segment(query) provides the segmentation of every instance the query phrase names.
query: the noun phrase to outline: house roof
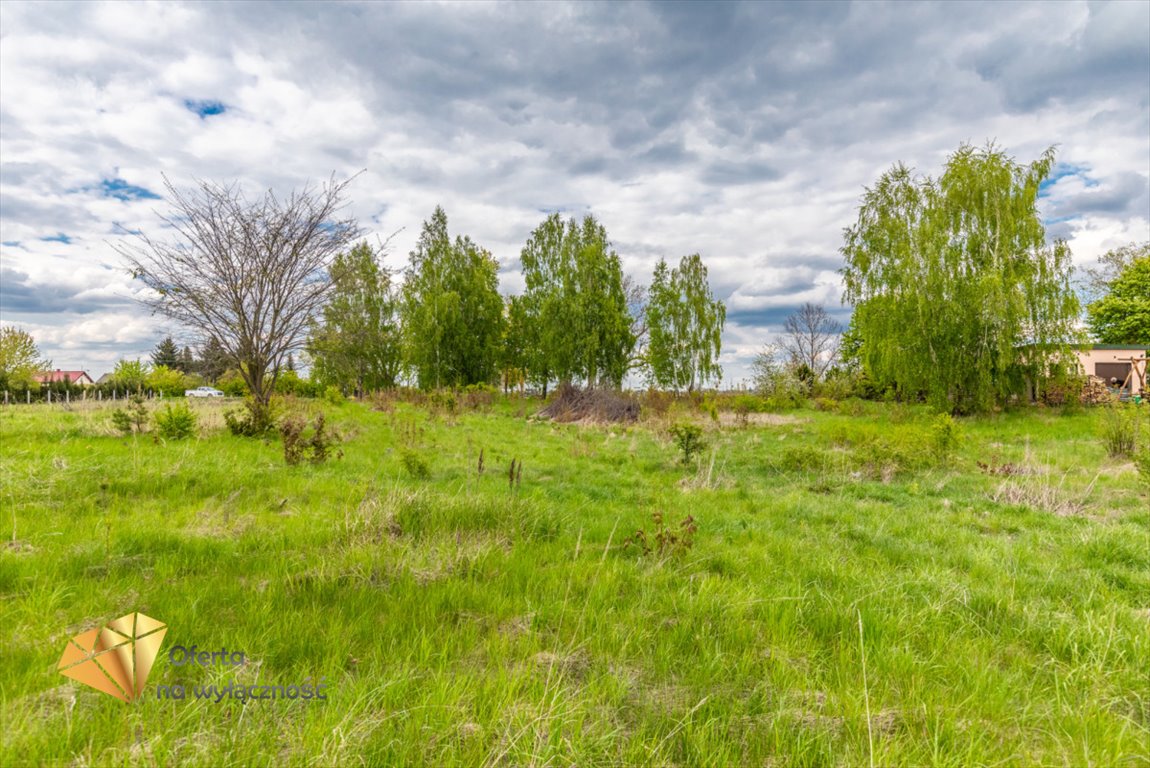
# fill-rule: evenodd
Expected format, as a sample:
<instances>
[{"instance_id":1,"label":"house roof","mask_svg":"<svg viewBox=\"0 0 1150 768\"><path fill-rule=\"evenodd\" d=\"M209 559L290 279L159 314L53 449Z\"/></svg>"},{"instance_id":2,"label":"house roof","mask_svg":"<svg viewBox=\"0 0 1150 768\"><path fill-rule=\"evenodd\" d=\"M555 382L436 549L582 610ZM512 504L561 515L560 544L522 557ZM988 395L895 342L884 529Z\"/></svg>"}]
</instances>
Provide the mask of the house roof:
<instances>
[{"instance_id":1,"label":"house roof","mask_svg":"<svg viewBox=\"0 0 1150 768\"><path fill-rule=\"evenodd\" d=\"M1147 351L1150 345L1144 344L1096 344L1081 345L1077 348L1083 349L1087 348L1095 350L1118 350L1122 351L1126 350L1143 352Z\"/></svg>"},{"instance_id":2,"label":"house roof","mask_svg":"<svg viewBox=\"0 0 1150 768\"><path fill-rule=\"evenodd\" d=\"M58 369L53 371L35 374L32 379L41 383L73 382L85 377L91 380L91 378L85 371L79 370L71 370L67 371Z\"/></svg>"}]
</instances>

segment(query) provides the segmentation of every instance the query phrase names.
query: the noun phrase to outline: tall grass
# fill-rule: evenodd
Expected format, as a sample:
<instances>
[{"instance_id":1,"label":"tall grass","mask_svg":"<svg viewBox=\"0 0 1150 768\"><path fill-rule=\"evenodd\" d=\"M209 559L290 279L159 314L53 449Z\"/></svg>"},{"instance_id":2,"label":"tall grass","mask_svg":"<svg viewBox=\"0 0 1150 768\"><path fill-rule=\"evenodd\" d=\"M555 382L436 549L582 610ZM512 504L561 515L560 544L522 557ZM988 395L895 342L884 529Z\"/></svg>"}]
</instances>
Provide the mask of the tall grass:
<instances>
[{"instance_id":1,"label":"tall grass","mask_svg":"<svg viewBox=\"0 0 1150 768\"><path fill-rule=\"evenodd\" d=\"M1097 437L1104 413L1020 412L958 422L959 439L940 452L936 417L917 409L799 410L778 421L706 426L708 449L699 465L685 465L662 425L586 427L533 420L538 404L496 398L482 409L435 413L397 401L382 411L351 403L327 410L344 456L288 467L279 440L231 437L218 404L196 403L198 438L168 442L117 434L106 407L0 409L0 499L5 545L0 551L2 765L907 765L1146 765L1150 722L1145 670L1150 668L1150 494L1128 462L1112 461ZM59 676L54 667L68 637L135 609L168 623L166 644L245 651L248 664L238 669L156 664L145 696L128 706ZM309 678L327 680L327 702L158 700L157 685L294 684ZM691 518L691 543L648 553L624 542L642 529L652 541L654 512L674 530ZM1040 493L1076 504L1072 514L1059 514ZM1003 482L1028 483L1034 494L1003 492ZM412 451L428 471L410 471Z\"/></svg>"}]
</instances>

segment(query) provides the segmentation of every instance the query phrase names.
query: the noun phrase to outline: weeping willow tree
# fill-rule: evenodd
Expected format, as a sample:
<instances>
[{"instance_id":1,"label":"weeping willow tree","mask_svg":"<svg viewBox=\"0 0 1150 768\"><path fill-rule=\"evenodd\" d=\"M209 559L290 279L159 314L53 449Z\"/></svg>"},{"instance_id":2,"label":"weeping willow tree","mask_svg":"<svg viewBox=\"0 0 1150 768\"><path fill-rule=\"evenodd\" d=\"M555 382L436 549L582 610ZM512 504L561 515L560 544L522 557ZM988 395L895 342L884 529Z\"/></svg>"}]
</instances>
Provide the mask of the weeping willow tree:
<instances>
[{"instance_id":1,"label":"weeping willow tree","mask_svg":"<svg viewBox=\"0 0 1150 768\"><path fill-rule=\"evenodd\" d=\"M865 192L855 225L845 230L844 257L845 300L855 305L854 326L863 341L860 357L870 377L907 398L925 397L931 404L957 413L983 411L1023 391L1027 384L1066 364L1079 306L1070 282L1072 268L1069 248L1060 240L1048 245L1036 204L1040 187L1054 166L1053 148L1029 165L1020 165L992 144L979 149L964 144L950 157L940 178L917 177L905 165L897 164Z\"/></svg>"}]
</instances>

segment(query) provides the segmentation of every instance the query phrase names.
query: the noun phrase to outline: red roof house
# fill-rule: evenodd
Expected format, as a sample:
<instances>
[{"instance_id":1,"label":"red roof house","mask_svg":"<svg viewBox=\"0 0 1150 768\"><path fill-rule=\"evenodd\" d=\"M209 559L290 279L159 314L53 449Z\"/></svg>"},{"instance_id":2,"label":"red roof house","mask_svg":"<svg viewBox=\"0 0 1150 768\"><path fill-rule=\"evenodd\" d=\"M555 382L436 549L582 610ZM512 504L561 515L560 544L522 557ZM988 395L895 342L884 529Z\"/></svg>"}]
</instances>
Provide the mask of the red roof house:
<instances>
[{"instance_id":1,"label":"red roof house","mask_svg":"<svg viewBox=\"0 0 1150 768\"><path fill-rule=\"evenodd\" d=\"M74 385L85 386L92 386L94 383L90 376L84 371L75 370L67 371L58 369L54 371L40 373L33 375L33 380L42 384L47 383L53 383L66 382Z\"/></svg>"}]
</instances>

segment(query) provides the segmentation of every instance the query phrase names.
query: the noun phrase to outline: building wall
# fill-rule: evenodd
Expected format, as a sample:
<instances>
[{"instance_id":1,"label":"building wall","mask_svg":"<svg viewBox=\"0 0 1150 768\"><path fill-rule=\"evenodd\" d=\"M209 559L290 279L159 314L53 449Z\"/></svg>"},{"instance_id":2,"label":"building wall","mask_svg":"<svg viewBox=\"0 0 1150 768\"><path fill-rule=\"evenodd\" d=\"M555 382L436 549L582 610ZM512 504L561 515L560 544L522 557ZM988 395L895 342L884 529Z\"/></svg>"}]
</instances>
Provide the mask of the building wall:
<instances>
[{"instance_id":1,"label":"building wall","mask_svg":"<svg viewBox=\"0 0 1150 768\"><path fill-rule=\"evenodd\" d=\"M1077 351L1080 364L1087 375L1096 375L1096 365L1100 363L1105 364L1111 364L1122 363L1132 357L1143 357L1147 355L1147 351L1143 349L1132 349L1083 349ZM1132 394L1139 394L1142 390L1136 375L1132 382ZM1109 376L1103 378L1109 379Z\"/></svg>"}]
</instances>

